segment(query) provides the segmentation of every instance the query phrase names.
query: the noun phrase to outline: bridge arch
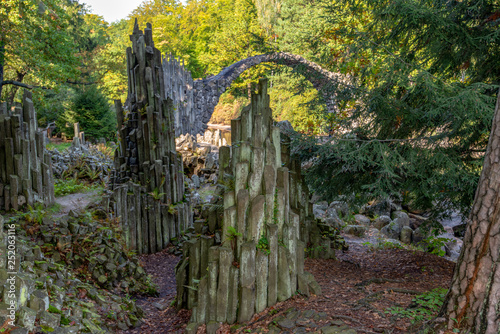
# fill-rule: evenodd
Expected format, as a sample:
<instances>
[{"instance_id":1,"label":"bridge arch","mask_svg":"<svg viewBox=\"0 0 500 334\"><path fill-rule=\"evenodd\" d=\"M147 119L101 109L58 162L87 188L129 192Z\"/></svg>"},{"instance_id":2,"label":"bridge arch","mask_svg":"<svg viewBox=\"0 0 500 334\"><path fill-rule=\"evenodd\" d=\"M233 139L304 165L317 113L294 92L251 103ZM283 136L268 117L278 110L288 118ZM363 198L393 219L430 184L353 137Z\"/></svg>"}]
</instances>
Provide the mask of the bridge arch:
<instances>
[{"instance_id":1,"label":"bridge arch","mask_svg":"<svg viewBox=\"0 0 500 334\"><path fill-rule=\"evenodd\" d=\"M170 55L165 58L163 62L165 87L165 95L173 99L175 107L175 128L176 136L188 133L195 135L204 132L221 95L227 90L235 79L248 69L262 63L271 62L292 67L301 66L306 77L324 98L328 112L336 112L335 93L329 87L346 82L346 78L340 74L328 71L317 64L297 55L281 52L253 56L239 61L225 68L217 75L193 81L190 72L185 69L184 64Z\"/></svg>"}]
</instances>

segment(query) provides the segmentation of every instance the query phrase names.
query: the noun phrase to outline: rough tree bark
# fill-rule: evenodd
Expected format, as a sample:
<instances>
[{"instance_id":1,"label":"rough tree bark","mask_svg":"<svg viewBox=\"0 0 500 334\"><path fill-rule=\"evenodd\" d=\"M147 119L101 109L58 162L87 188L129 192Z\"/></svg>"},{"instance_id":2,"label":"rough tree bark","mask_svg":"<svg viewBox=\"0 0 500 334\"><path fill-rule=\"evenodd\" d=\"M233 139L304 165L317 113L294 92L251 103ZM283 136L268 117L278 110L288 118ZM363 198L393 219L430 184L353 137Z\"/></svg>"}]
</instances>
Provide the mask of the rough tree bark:
<instances>
[{"instance_id":1,"label":"rough tree bark","mask_svg":"<svg viewBox=\"0 0 500 334\"><path fill-rule=\"evenodd\" d=\"M0 40L0 100L1 102L2 94L2 90L3 84L2 86L4 75L4 62L5 46L5 42Z\"/></svg>"},{"instance_id":2,"label":"rough tree bark","mask_svg":"<svg viewBox=\"0 0 500 334\"><path fill-rule=\"evenodd\" d=\"M456 266L451 286L440 313L446 320L448 328L458 327L465 332L487 334L500 333L500 192L500 92L499 92L496 105L492 128L485 157L484 164L464 239L464 246Z\"/></svg>"}]
</instances>

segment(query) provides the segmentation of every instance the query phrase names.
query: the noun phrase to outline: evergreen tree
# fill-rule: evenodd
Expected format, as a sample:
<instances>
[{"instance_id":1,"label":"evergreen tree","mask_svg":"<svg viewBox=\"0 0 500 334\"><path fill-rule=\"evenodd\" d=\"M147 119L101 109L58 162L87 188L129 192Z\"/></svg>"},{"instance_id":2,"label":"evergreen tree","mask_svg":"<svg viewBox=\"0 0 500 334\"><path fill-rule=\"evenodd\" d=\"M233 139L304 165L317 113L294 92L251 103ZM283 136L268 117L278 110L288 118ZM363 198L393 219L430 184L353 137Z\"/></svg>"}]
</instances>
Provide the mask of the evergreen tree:
<instances>
[{"instance_id":1,"label":"evergreen tree","mask_svg":"<svg viewBox=\"0 0 500 334\"><path fill-rule=\"evenodd\" d=\"M369 198L392 196L416 207L444 212L449 208L461 209L465 214L470 208L477 183L491 125L496 89L500 76L498 56L500 37L496 15L499 5L494 1L447 2L422 0L368 1L344 1L338 0L330 8L331 34L343 42L345 51L337 59L336 68L352 75L350 84L336 87L339 108L350 116L328 145L317 145L311 141L300 141L301 153L307 159L314 158L315 163L308 176L312 188L331 198L341 194L365 201ZM338 25L350 17L362 17L369 15L367 25L349 24Z\"/></svg>"},{"instance_id":2,"label":"evergreen tree","mask_svg":"<svg viewBox=\"0 0 500 334\"><path fill-rule=\"evenodd\" d=\"M115 115L112 111L104 95L99 91L95 85L90 85L78 91L72 100L71 109L65 113L65 121L71 124L79 122L81 131L85 132L86 139L97 140L100 138L110 139L114 138L116 130L116 120ZM70 129L67 133L72 133Z\"/></svg>"}]
</instances>

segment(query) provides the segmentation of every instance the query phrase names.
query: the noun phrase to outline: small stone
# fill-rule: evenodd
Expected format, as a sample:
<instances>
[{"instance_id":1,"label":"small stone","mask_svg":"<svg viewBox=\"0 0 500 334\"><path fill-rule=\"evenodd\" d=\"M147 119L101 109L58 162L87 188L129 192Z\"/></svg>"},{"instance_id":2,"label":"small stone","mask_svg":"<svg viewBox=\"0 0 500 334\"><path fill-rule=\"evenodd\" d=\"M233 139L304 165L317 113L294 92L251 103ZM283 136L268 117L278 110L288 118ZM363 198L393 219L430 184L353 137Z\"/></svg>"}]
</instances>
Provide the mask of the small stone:
<instances>
[{"instance_id":1,"label":"small stone","mask_svg":"<svg viewBox=\"0 0 500 334\"><path fill-rule=\"evenodd\" d=\"M300 318L296 320L296 323L298 326L302 326L307 327L311 322L311 320L306 318Z\"/></svg>"},{"instance_id":2,"label":"small stone","mask_svg":"<svg viewBox=\"0 0 500 334\"><path fill-rule=\"evenodd\" d=\"M312 319L314 316L316 312L313 310L305 310L304 312L303 310L302 316L306 318Z\"/></svg>"},{"instance_id":3,"label":"small stone","mask_svg":"<svg viewBox=\"0 0 500 334\"><path fill-rule=\"evenodd\" d=\"M188 334L196 334L197 332L198 327L199 327L197 323L190 323L186 326L185 333Z\"/></svg>"},{"instance_id":4,"label":"small stone","mask_svg":"<svg viewBox=\"0 0 500 334\"><path fill-rule=\"evenodd\" d=\"M281 332L281 331L278 327L274 326L271 325L269 328L268 334L280 334Z\"/></svg>"},{"instance_id":5,"label":"small stone","mask_svg":"<svg viewBox=\"0 0 500 334\"><path fill-rule=\"evenodd\" d=\"M100 275L98 278L98 282L101 284L103 284L107 282L107 277L104 275Z\"/></svg>"},{"instance_id":6,"label":"small stone","mask_svg":"<svg viewBox=\"0 0 500 334\"><path fill-rule=\"evenodd\" d=\"M128 325L124 322L122 321L118 321L117 326L118 328L122 330L126 330L128 329Z\"/></svg>"},{"instance_id":7,"label":"small stone","mask_svg":"<svg viewBox=\"0 0 500 334\"><path fill-rule=\"evenodd\" d=\"M24 328L16 328L9 332L9 334L27 334L29 333L28 329Z\"/></svg>"},{"instance_id":8,"label":"small stone","mask_svg":"<svg viewBox=\"0 0 500 334\"><path fill-rule=\"evenodd\" d=\"M169 303L167 302L155 302L151 304L159 310L162 311L168 308L169 307Z\"/></svg>"},{"instance_id":9,"label":"small stone","mask_svg":"<svg viewBox=\"0 0 500 334\"><path fill-rule=\"evenodd\" d=\"M323 320L327 318L327 314L324 312L319 312L315 317L316 320Z\"/></svg>"},{"instance_id":10,"label":"small stone","mask_svg":"<svg viewBox=\"0 0 500 334\"><path fill-rule=\"evenodd\" d=\"M59 314L50 313L46 311L42 311L40 315L40 324L41 326L50 328L54 329L58 327L59 327L60 323L61 315Z\"/></svg>"},{"instance_id":11,"label":"small stone","mask_svg":"<svg viewBox=\"0 0 500 334\"><path fill-rule=\"evenodd\" d=\"M88 319L84 319L83 318L82 323L92 334L99 334L103 332L103 330L98 326L93 323Z\"/></svg>"},{"instance_id":12,"label":"small stone","mask_svg":"<svg viewBox=\"0 0 500 334\"><path fill-rule=\"evenodd\" d=\"M103 254L101 254L96 257L98 262L101 264L105 263L107 261L107 257Z\"/></svg>"},{"instance_id":13,"label":"small stone","mask_svg":"<svg viewBox=\"0 0 500 334\"><path fill-rule=\"evenodd\" d=\"M206 330L207 334L216 334L218 329L219 329L220 325L219 323L214 321L210 321L206 326Z\"/></svg>"},{"instance_id":14,"label":"small stone","mask_svg":"<svg viewBox=\"0 0 500 334\"><path fill-rule=\"evenodd\" d=\"M17 323L21 326L25 328L29 331L33 331L37 313L36 311L24 306L21 306L18 315L18 321Z\"/></svg>"},{"instance_id":15,"label":"small stone","mask_svg":"<svg viewBox=\"0 0 500 334\"><path fill-rule=\"evenodd\" d=\"M295 327L295 321L287 318L287 319L282 320L278 322L278 326L282 329L291 329Z\"/></svg>"},{"instance_id":16,"label":"small stone","mask_svg":"<svg viewBox=\"0 0 500 334\"><path fill-rule=\"evenodd\" d=\"M292 309L287 313L286 317L287 319L294 320L294 321L297 320L300 314L300 312L294 309Z\"/></svg>"}]
</instances>

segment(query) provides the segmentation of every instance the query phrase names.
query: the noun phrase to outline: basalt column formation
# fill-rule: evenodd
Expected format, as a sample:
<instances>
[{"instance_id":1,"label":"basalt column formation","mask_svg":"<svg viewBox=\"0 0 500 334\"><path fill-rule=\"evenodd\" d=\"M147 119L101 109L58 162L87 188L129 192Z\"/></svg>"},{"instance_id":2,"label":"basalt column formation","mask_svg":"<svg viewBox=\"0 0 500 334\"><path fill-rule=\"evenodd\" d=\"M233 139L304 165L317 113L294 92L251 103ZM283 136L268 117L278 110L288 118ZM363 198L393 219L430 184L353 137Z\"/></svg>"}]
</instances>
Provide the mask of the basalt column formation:
<instances>
[{"instance_id":1,"label":"basalt column formation","mask_svg":"<svg viewBox=\"0 0 500 334\"><path fill-rule=\"evenodd\" d=\"M119 146L115 154L115 176L113 182L113 199L115 212L120 218L126 242L131 249L140 253L153 253L164 249L172 239L184 231L191 225L192 219L190 206L184 195L184 178L181 159L175 149L175 136L172 99L165 98L165 84L160 51L154 47L150 23L142 33L136 22L133 33L130 38L133 46L127 49L128 95L125 114L120 101L115 101L117 115Z\"/></svg>"},{"instance_id":2,"label":"basalt column formation","mask_svg":"<svg viewBox=\"0 0 500 334\"><path fill-rule=\"evenodd\" d=\"M16 104L12 110L8 110L5 103L0 106L0 210L19 210L27 205L34 206L37 202L47 206L54 203L54 182L50 155L46 152L43 132L38 130L36 115L33 104L31 92L25 90L22 100L22 104Z\"/></svg>"},{"instance_id":3,"label":"basalt column formation","mask_svg":"<svg viewBox=\"0 0 500 334\"><path fill-rule=\"evenodd\" d=\"M305 293L319 293L319 287L312 276L304 271L305 243L300 240L301 227L307 214L304 203L297 203L302 193L297 183L300 177L292 176L288 168L283 166L280 129L274 126L267 91L267 80L260 80L257 94L252 95L251 104L243 110L241 116L231 122L232 147L220 147L219 179L225 191L223 197L223 215L211 214L207 222L209 231L220 227L220 238L204 235L192 239L183 245L183 259L176 269L178 307L192 309L192 322L188 327L188 331L194 331L199 324L206 323L213 327L222 322L232 323L249 321L253 315L278 302L288 299L298 290Z\"/></svg>"}]
</instances>

